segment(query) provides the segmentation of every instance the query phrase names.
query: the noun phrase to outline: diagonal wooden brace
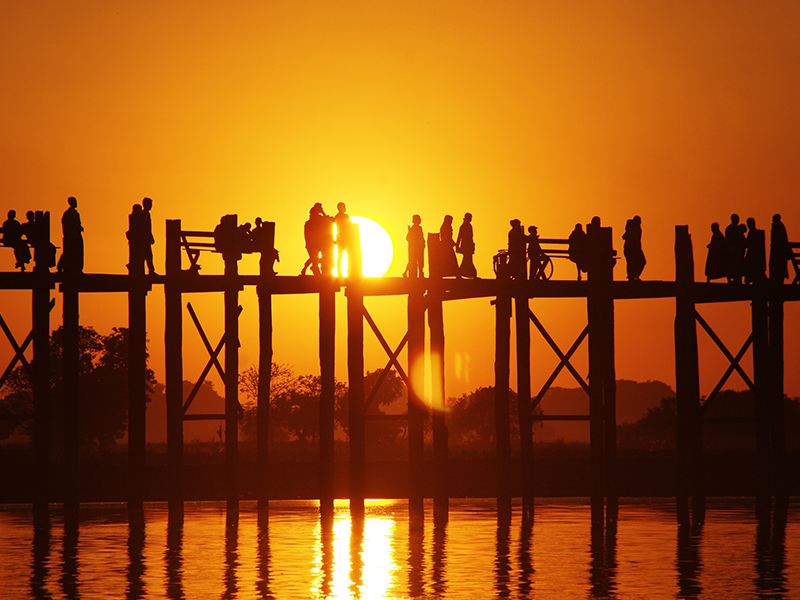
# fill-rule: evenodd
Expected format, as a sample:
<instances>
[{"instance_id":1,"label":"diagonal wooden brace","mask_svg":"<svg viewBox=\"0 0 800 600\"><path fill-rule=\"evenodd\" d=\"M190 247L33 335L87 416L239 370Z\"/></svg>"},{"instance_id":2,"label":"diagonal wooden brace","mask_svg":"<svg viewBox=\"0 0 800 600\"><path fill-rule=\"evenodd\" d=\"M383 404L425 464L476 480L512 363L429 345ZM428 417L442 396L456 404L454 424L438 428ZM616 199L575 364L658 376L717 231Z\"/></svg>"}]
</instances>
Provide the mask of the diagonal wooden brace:
<instances>
[{"instance_id":1,"label":"diagonal wooden brace","mask_svg":"<svg viewBox=\"0 0 800 600\"><path fill-rule=\"evenodd\" d=\"M586 393L589 394L589 388L585 381L570 362L569 359L581 343L588 333L588 324L587 326L570 349L570 352L566 355L562 352L556 343L545 329L543 325L529 308L528 313L529 317L533 323L561 361L557 369L559 372L561 368L566 367ZM536 403L532 403L532 407L536 407Z\"/></svg>"},{"instance_id":2,"label":"diagonal wooden brace","mask_svg":"<svg viewBox=\"0 0 800 600\"><path fill-rule=\"evenodd\" d=\"M7 324L0 314L0 325L15 352L14 356L0 378L0 389L4 385L10 375L18 362L23 364L29 376L31 376L31 366L24 354L28 347L32 343L33 335L33 331L31 330L21 345L18 345L14 336ZM55 305L55 299L51 299L49 309L51 312Z\"/></svg>"},{"instance_id":3,"label":"diagonal wooden brace","mask_svg":"<svg viewBox=\"0 0 800 600\"><path fill-rule=\"evenodd\" d=\"M388 369L394 366L406 386L410 389L410 383L406 373L399 362L398 357L400 353L408 342L408 332L406 332L398 347L393 352L364 305L363 310L364 316L383 348L389 358L388 362L371 391L369 396L365 402L364 411L368 409L378 392L381 385L386 378Z\"/></svg>"},{"instance_id":4,"label":"diagonal wooden brace","mask_svg":"<svg viewBox=\"0 0 800 600\"><path fill-rule=\"evenodd\" d=\"M587 325L560 361L559 365L555 368L553 372L531 403L531 411L533 412L541 401L548 390L563 368L570 365L569 360L587 336L589 331ZM589 391L588 385L583 379L572 370L573 375L584 390L588 395Z\"/></svg>"}]
</instances>

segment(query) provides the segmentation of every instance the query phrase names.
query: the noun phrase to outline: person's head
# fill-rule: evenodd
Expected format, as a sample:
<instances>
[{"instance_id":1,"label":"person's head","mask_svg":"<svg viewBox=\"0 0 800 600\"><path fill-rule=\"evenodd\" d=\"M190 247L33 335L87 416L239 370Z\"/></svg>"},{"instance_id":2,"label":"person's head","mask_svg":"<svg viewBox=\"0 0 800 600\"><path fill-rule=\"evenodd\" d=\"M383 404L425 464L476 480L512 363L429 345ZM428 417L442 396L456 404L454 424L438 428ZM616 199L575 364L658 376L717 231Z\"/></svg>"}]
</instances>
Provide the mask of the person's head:
<instances>
[{"instance_id":1,"label":"person's head","mask_svg":"<svg viewBox=\"0 0 800 600\"><path fill-rule=\"evenodd\" d=\"M574 228L574 231L583 231L582 224L577 222Z\"/></svg>"},{"instance_id":2,"label":"person's head","mask_svg":"<svg viewBox=\"0 0 800 600\"><path fill-rule=\"evenodd\" d=\"M339 213L346 213L346 204L343 202L339 202L337 205L337 209Z\"/></svg>"},{"instance_id":3,"label":"person's head","mask_svg":"<svg viewBox=\"0 0 800 600\"><path fill-rule=\"evenodd\" d=\"M35 215L34 211L27 211L26 216L26 217L29 222L33 222L35 219Z\"/></svg>"},{"instance_id":4,"label":"person's head","mask_svg":"<svg viewBox=\"0 0 800 600\"><path fill-rule=\"evenodd\" d=\"M324 214L324 211L322 207L321 203L317 202L311 208L309 212L310 215L320 214Z\"/></svg>"},{"instance_id":5,"label":"person's head","mask_svg":"<svg viewBox=\"0 0 800 600\"><path fill-rule=\"evenodd\" d=\"M753 217L749 217L746 221L748 229L753 230L757 229L756 228L756 223L754 218Z\"/></svg>"},{"instance_id":6,"label":"person's head","mask_svg":"<svg viewBox=\"0 0 800 600\"><path fill-rule=\"evenodd\" d=\"M16 211L12 209L8 211L8 218L10 219L14 219L16 216Z\"/></svg>"},{"instance_id":7,"label":"person's head","mask_svg":"<svg viewBox=\"0 0 800 600\"><path fill-rule=\"evenodd\" d=\"M69 197L68 200L68 205L73 208L76 208L77 206L77 199L74 197Z\"/></svg>"},{"instance_id":8,"label":"person's head","mask_svg":"<svg viewBox=\"0 0 800 600\"><path fill-rule=\"evenodd\" d=\"M720 231L720 228L719 223L715 222L711 224L711 228L712 232L716 233Z\"/></svg>"},{"instance_id":9,"label":"person's head","mask_svg":"<svg viewBox=\"0 0 800 600\"><path fill-rule=\"evenodd\" d=\"M521 223L519 219L512 219L510 222L512 229L516 229L520 227Z\"/></svg>"},{"instance_id":10,"label":"person's head","mask_svg":"<svg viewBox=\"0 0 800 600\"><path fill-rule=\"evenodd\" d=\"M779 214L774 214L772 218L772 222L775 223L780 223L781 221L781 215Z\"/></svg>"},{"instance_id":11,"label":"person's head","mask_svg":"<svg viewBox=\"0 0 800 600\"><path fill-rule=\"evenodd\" d=\"M416 214L415 213L412 217L412 223L415 225L420 225L421 223L421 219L420 215Z\"/></svg>"},{"instance_id":12,"label":"person's head","mask_svg":"<svg viewBox=\"0 0 800 600\"><path fill-rule=\"evenodd\" d=\"M739 218L738 214L734 213L730 216L731 223L735 225L739 223L740 218Z\"/></svg>"},{"instance_id":13,"label":"person's head","mask_svg":"<svg viewBox=\"0 0 800 600\"><path fill-rule=\"evenodd\" d=\"M444 220L444 224L452 224L453 218L451 215L445 215Z\"/></svg>"},{"instance_id":14,"label":"person's head","mask_svg":"<svg viewBox=\"0 0 800 600\"><path fill-rule=\"evenodd\" d=\"M256 217L255 219L255 223L256 227L261 227L263 222L261 217Z\"/></svg>"},{"instance_id":15,"label":"person's head","mask_svg":"<svg viewBox=\"0 0 800 600\"><path fill-rule=\"evenodd\" d=\"M640 225L641 223L641 217L637 215L635 216L634 216L632 220L636 225Z\"/></svg>"},{"instance_id":16,"label":"person's head","mask_svg":"<svg viewBox=\"0 0 800 600\"><path fill-rule=\"evenodd\" d=\"M532 225L528 227L528 233L533 236L536 237L538 236L538 227Z\"/></svg>"},{"instance_id":17,"label":"person's head","mask_svg":"<svg viewBox=\"0 0 800 600\"><path fill-rule=\"evenodd\" d=\"M145 197L142 202L142 206L144 210L148 211L151 210L153 203L152 199L148 197Z\"/></svg>"},{"instance_id":18,"label":"person's head","mask_svg":"<svg viewBox=\"0 0 800 600\"><path fill-rule=\"evenodd\" d=\"M601 223L601 220L599 216L594 216L591 220L591 225L596 227L600 227Z\"/></svg>"},{"instance_id":19,"label":"person's head","mask_svg":"<svg viewBox=\"0 0 800 600\"><path fill-rule=\"evenodd\" d=\"M464 214L464 221L468 223L470 223L472 219L472 214L468 212Z\"/></svg>"},{"instance_id":20,"label":"person's head","mask_svg":"<svg viewBox=\"0 0 800 600\"><path fill-rule=\"evenodd\" d=\"M142 205L137 203L133 205L132 210L133 213L139 213L143 211L143 209Z\"/></svg>"}]
</instances>

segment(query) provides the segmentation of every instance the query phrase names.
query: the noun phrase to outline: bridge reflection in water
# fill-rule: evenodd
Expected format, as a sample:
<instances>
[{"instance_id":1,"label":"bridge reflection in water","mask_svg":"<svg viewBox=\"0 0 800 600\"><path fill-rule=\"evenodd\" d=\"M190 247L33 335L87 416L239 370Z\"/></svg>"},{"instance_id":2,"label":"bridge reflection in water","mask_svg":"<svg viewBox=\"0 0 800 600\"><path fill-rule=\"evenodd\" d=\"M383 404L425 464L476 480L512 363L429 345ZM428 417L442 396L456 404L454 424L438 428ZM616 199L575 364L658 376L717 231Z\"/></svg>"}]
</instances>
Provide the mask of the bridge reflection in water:
<instances>
[{"instance_id":1,"label":"bridge reflection in water","mask_svg":"<svg viewBox=\"0 0 800 600\"><path fill-rule=\"evenodd\" d=\"M363 519L351 518L347 502L337 502L332 513L321 519L316 501L276 502L267 519L260 520L254 504L243 504L239 523L226 525L225 503L187 504L183 522L170 522L166 505L146 505L144 519L128 521L124 505L86 505L77 522L54 510L49 521L34 523L31 509L18 506L0 507L0 587L4 598L27 599L52 598L232 598L243 599L290 598L421 598L646 597L650 598L743 597L792 598L800 592L800 505L792 503L785 518L758 523L750 503L731 500L710 503L707 522L693 527L675 524L675 502L661 500L626 502L620 506L619 520L602 531L591 528L590 506L578 500L543 500L537 505L534 523L524 518L520 505L498 508L494 500L453 501L448 523L435 525L432 504L426 504L424 516L409 513L406 500L368 501Z\"/></svg>"}]
</instances>

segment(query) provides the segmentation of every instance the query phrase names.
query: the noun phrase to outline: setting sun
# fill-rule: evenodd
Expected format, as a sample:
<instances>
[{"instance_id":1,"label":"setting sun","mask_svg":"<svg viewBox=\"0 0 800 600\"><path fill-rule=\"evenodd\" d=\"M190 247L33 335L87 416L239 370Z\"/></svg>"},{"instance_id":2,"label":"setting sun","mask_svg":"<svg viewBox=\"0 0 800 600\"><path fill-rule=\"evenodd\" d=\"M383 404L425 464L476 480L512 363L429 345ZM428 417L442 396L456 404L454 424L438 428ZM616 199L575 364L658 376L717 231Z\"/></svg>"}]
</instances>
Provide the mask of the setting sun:
<instances>
[{"instance_id":1,"label":"setting sun","mask_svg":"<svg viewBox=\"0 0 800 600\"><path fill-rule=\"evenodd\" d=\"M380 224L369 218L360 216L351 216L352 222L358 226L362 259L362 272L364 277L381 277L386 274L393 260L393 246L391 238L387 232ZM342 262L342 273L345 277L348 272L348 257L345 251Z\"/></svg>"}]
</instances>

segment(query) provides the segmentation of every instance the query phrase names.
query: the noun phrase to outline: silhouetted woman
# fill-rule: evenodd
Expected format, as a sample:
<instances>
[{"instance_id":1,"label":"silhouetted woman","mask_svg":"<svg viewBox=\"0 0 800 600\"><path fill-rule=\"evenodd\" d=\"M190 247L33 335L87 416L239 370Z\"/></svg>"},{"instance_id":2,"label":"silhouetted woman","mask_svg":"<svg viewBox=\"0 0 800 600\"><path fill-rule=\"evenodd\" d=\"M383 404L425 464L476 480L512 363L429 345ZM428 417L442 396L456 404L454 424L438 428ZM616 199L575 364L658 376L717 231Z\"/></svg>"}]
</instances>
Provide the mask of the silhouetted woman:
<instances>
[{"instance_id":1,"label":"silhouetted woman","mask_svg":"<svg viewBox=\"0 0 800 600\"><path fill-rule=\"evenodd\" d=\"M627 279L631 281L641 281L640 277L646 264L646 260L642 249L641 238L642 234L641 225L641 217L635 216L627 221L625 231L623 235L624 243L623 253L626 259L627 275Z\"/></svg>"},{"instance_id":2,"label":"silhouetted woman","mask_svg":"<svg viewBox=\"0 0 800 600\"><path fill-rule=\"evenodd\" d=\"M587 272L586 239L586 233L584 232L581 224L577 223L573 231L568 238L568 254L569 260L576 264L577 274L577 280L582 281L582 272Z\"/></svg>"},{"instance_id":3,"label":"silhouetted woman","mask_svg":"<svg viewBox=\"0 0 800 600\"><path fill-rule=\"evenodd\" d=\"M457 259L455 253L455 242L453 238L453 225L452 227L453 217L450 215L446 215L440 228L439 236L440 244L440 253L442 262L442 266L441 276L459 276L458 265Z\"/></svg>"},{"instance_id":4,"label":"silhouetted woman","mask_svg":"<svg viewBox=\"0 0 800 600\"><path fill-rule=\"evenodd\" d=\"M749 217L747 221L748 234L746 240L746 250L744 260L744 274L746 283L755 283L766 279L766 265L765 232L756 228L755 218Z\"/></svg>"},{"instance_id":5,"label":"silhouetted woman","mask_svg":"<svg viewBox=\"0 0 800 600\"><path fill-rule=\"evenodd\" d=\"M516 280L525 280L527 275L526 270L526 235L519 219L514 219L510 221L511 228L508 234L508 260L509 272L512 278Z\"/></svg>"},{"instance_id":6,"label":"silhouetted woman","mask_svg":"<svg viewBox=\"0 0 800 600\"><path fill-rule=\"evenodd\" d=\"M475 247L473 236L472 219L471 213L465 213L463 221L459 229L455 248L456 252L462 255L462 261L459 270L460 276L464 277L473 278L477 276L476 269L473 262L473 258Z\"/></svg>"},{"instance_id":7,"label":"silhouetted woman","mask_svg":"<svg viewBox=\"0 0 800 600\"><path fill-rule=\"evenodd\" d=\"M712 236L710 242L707 246L708 250L707 258L705 266L705 274L708 282L715 279L726 278L728 274L728 265L729 253L727 243L718 223L714 222L711 226Z\"/></svg>"}]
</instances>

